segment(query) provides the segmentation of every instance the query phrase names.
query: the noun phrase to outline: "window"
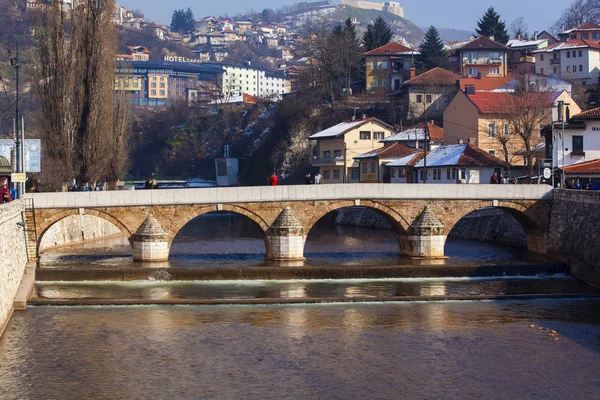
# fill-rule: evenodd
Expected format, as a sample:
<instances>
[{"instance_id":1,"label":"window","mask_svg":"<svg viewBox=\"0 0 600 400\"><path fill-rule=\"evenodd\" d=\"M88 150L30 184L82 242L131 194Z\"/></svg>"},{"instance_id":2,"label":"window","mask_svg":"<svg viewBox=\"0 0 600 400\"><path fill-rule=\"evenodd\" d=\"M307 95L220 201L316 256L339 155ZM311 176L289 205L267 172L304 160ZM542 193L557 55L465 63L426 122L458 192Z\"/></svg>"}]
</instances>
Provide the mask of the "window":
<instances>
[{"instance_id":1,"label":"window","mask_svg":"<svg viewBox=\"0 0 600 400\"><path fill-rule=\"evenodd\" d=\"M500 53L498 52L490 52L489 54L489 58L495 60L501 59L500 58Z\"/></svg>"},{"instance_id":2,"label":"window","mask_svg":"<svg viewBox=\"0 0 600 400\"><path fill-rule=\"evenodd\" d=\"M398 177L406 177L406 169L404 168L399 168L398 175Z\"/></svg>"},{"instance_id":3,"label":"window","mask_svg":"<svg viewBox=\"0 0 600 400\"><path fill-rule=\"evenodd\" d=\"M577 56L577 52L575 51L571 52L573 53L573 58L576 58Z\"/></svg>"},{"instance_id":4,"label":"window","mask_svg":"<svg viewBox=\"0 0 600 400\"><path fill-rule=\"evenodd\" d=\"M588 39L589 36L588 33L580 33L580 38L583 39ZM580 56L581 58L581 53Z\"/></svg>"},{"instance_id":5,"label":"window","mask_svg":"<svg viewBox=\"0 0 600 400\"><path fill-rule=\"evenodd\" d=\"M365 162L362 164L363 170L362 172L364 173L368 173L368 164L369 163Z\"/></svg>"},{"instance_id":6,"label":"window","mask_svg":"<svg viewBox=\"0 0 600 400\"><path fill-rule=\"evenodd\" d=\"M581 135L573 135L572 140L572 152L575 153L583 153L583 136Z\"/></svg>"},{"instance_id":7,"label":"window","mask_svg":"<svg viewBox=\"0 0 600 400\"><path fill-rule=\"evenodd\" d=\"M330 170L323 170L323 179L326 180L330 179Z\"/></svg>"},{"instance_id":8,"label":"window","mask_svg":"<svg viewBox=\"0 0 600 400\"><path fill-rule=\"evenodd\" d=\"M382 87L386 87L388 86L388 82L386 78L383 78L382 81Z\"/></svg>"},{"instance_id":9,"label":"window","mask_svg":"<svg viewBox=\"0 0 600 400\"><path fill-rule=\"evenodd\" d=\"M496 136L496 124L494 123L489 123L488 126L488 137L491 138L495 138Z\"/></svg>"},{"instance_id":10,"label":"window","mask_svg":"<svg viewBox=\"0 0 600 400\"><path fill-rule=\"evenodd\" d=\"M374 132L373 134L374 140L380 140L384 139L384 132Z\"/></svg>"},{"instance_id":11,"label":"window","mask_svg":"<svg viewBox=\"0 0 600 400\"><path fill-rule=\"evenodd\" d=\"M568 50L567 52L566 55L567 53L567 58L570 58L571 56L571 54Z\"/></svg>"},{"instance_id":12,"label":"window","mask_svg":"<svg viewBox=\"0 0 600 400\"><path fill-rule=\"evenodd\" d=\"M464 168L462 168L460 172L460 179L466 179L466 169Z\"/></svg>"},{"instance_id":13,"label":"window","mask_svg":"<svg viewBox=\"0 0 600 400\"><path fill-rule=\"evenodd\" d=\"M555 67L553 70L553 73L556 74L558 73L558 68Z\"/></svg>"},{"instance_id":14,"label":"window","mask_svg":"<svg viewBox=\"0 0 600 400\"><path fill-rule=\"evenodd\" d=\"M152 82L151 85L152 88L156 88L157 86L158 85L154 82Z\"/></svg>"},{"instance_id":15,"label":"window","mask_svg":"<svg viewBox=\"0 0 600 400\"><path fill-rule=\"evenodd\" d=\"M165 83L160 83L160 88L165 88Z\"/></svg>"},{"instance_id":16,"label":"window","mask_svg":"<svg viewBox=\"0 0 600 400\"><path fill-rule=\"evenodd\" d=\"M129 87L129 81L130 80L126 79L124 81L124 87Z\"/></svg>"},{"instance_id":17,"label":"window","mask_svg":"<svg viewBox=\"0 0 600 400\"><path fill-rule=\"evenodd\" d=\"M479 68L468 68L468 73L469 77L476 76L479 74Z\"/></svg>"},{"instance_id":18,"label":"window","mask_svg":"<svg viewBox=\"0 0 600 400\"><path fill-rule=\"evenodd\" d=\"M368 131L360 131L360 139L363 140L370 140L371 138L371 133Z\"/></svg>"},{"instance_id":19,"label":"window","mask_svg":"<svg viewBox=\"0 0 600 400\"><path fill-rule=\"evenodd\" d=\"M151 94L154 95L156 95L156 90L151 90Z\"/></svg>"},{"instance_id":20,"label":"window","mask_svg":"<svg viewBox=\"0 0 600 400\"><path fill-rule=\"evenodd\" d=\"M164 90L160 90L160 95L165 95L165 91Z\"/></svg>"},{"instance_id":21,"label":"window","mask_svg":"<svg viewBox=\"0 0 600 400\"><path fill-rule=\"evenodd\" d=\"M371 162L371 173L376 173L376 162L372 161L374 162Z\"/></svg>"},{"instance_id":22,"label":"window","mask_svg":"<svg viewBox=\"0 0 600 400\"><path fill-rule=\"evenodd\" d=\"M377 79L373 79L372 83L372 87L375 88L379 87L378 86L378 81Z\"/></svg>"},{"instance_id":23,"label":"window","mask_svg":"<svg viewBox=\"0 0 600 400\"><path fill-rule=\"evenodd\" d=\"M326 159L330 159L331 157L331 153L328 149L328 151L323 151L323 158Z\"/></svg>"},{"instance_id":24,"label":"window","mask_svg":"<svg viewBox=\"0 0 600 400\"><path fill-rule=\"evenodd\" d=\"M436 180L437 175L436 173L436 169L433 169L433 180Z\"/></svg>"},{"instance_id":25,"label":"window","mask_svg":"<svg viewBox=\"0 0 600 400\"><path fill-rule=\"evenodd\" d=\"M493 74L497 75L500 74L500 69L497 67L492 67L494 68L489 68L489 74Z\"/></svg>"},{"instance_id":26,"label":"window","mask_svg":"<svg viewBox=\"0 0 600 400\"><path fill-rule=\"evenodd\" d=\"M351 179L354 180L359 180L359 169L357 168L350 168Z\"/></svg>"},{"instance_id":27,"label":"window","mask_svg":"<svg viewBox=\"0 0 600 400\"><path fill-rule=\"evenodd\" d=\"M600 40L600 34L598 33L592 33L592 40Z\"/></svg>"},{"instance_id":28,"label":"window","mask_svg":"<svg viewBox=\"0 0 600 400\"><path fill-rule=\"evenodd\" d=\"M496 154L496 150L488 150L488 152L490 155L495 156Z\"/></svg>"},{"instance_id":29,"label":"window","mask_svg":"<svg viewBox=\"0 0 600 400\"><path fill-rule=\"evenodd\" d=\"M340 171L339 169L335 169L334 171L333 169L333 179L340 179Z\"/></svg>"},{"instance_id":30,"label":"window","mask_svg":"<svg viewBox=\"0 0 600 400\"><path fill-rule=\"evenodd\" d=\"M579 65L579 72L582 72L583 70L583 65Z\"/></svg>"},{"instance_id":31,"label":"window","mask_svg":"<svg viewBox=\"0 0 600 400\"><path fill-rule=\"evenodd\" d=\"M116 87L119 87L119 79L116 79L115 84Z\"/></svg>"},{"instance_id":32,"label":"window","mask_svg":"<svg viewBox=\"0 0 600 400\"><path fill-rule=\"evenodd\" d=\"M544 74L544 68L541 68L540 70L540 74Z\"/></svg>"},{"instance_id":33,"label":"window","mask_svg":"<svg viewBox=\"0 0 600 400\"><path fill-rule=\"evenodd\" d=\"M447 168L446 179L449 180L451 179L451 169L449 168Z\"/></svg>"},{"instance_id":34,"label":"window","mask_svg":"<svg viewBox=\"0 0 600 400\"><path fill-rule=\"evenodd\" d=\"M138 79L134 79L133 81L133 85L134 87L138 87L139 86L139 82Z\"/></svg>"},{"instance_id":35,"label":"window","mask_svg":"<svg viewBox=\"0 0 600 400\"><path fill-rule=\"evenodd\" d=\"M567 72L570 72L570 66L567 66Z\"/></svg>"},{"instance_id":36,"label":"window","mask_svg":"<svg viewBox=\"0 0 600 400\"><path fill-rule=\"evenodd\" d=\"M540 61L544 61L544 54L540 54Z\"/></svg>"},{"instance_id":37,"label":"window","mask_svg":"<svg viewBox=\"0 0 600 400\"><path fill-rule=\"evenodd\" d=\"M423 170L418 171L420 172L420 180L423 181L424 173L423 175Z\"/></svg>"},{"instance_id":38,"label":"window","mask_svg":"<svg viewBox=\"0 0 600 400\"><path fill-rule=\"evenodd\" d=\"M164 77L160 77L160 81L164 81Z\"/></svg>"},{"instance_id":39,"label":"window","mask_svg":"<svg viewBox=\"0 0 600 400\"><path fill-rule=\"evenodd\" d=\"M334 158L342 157L341 156L341 150L334 150Z\"/></svg>"},{"instance_id":40,"label":"window","mask_svg":"<svg viewBox=\"0 0 600 400\"><path fill-rule=\"evenodd\" d=\"M504 136L507 137L510 133L510 125L507 123L505 123L504 126Z\"/></svg>"},{"instance_id":41,"label":"window","mask_svg":"<svg viewBox=\"0 0 600 400\"><path fill-rule=\"evenodd\" d=\"M452 180L456 180L456 170L454 167L452 170Z\"/></svg>"},{"instance_id":42,"label":"window","mask_svg":"<svg viewBox=\"0 0 600 400\"><path fill-rule=\"evenodd\" d=\"M396 168L392 168L394 167L390 168L390 176L391 178L395 178L396 176Z\"/></svg>"},{"instance_id":43,"label":"window","mask_svg":"<svg viewBox=\"0 0 600 400\"><path fill-rule=\"evenodd\" d=\"M426 94L426 103L432 103L432 95L428 94L427 96Z\"/></svg>"},{"instance_id":44,"label":"window","mask_svg":"<svg viewBox=\"0 0 600 400\"><path fill-rule=\"evenodd\" d=\"M420 95L416 95L416 102L420 104L421 102L422 104L422 97L424 96Z\"/></svg>"},{"instance_id":45,"label":"window","mask_svg":"<svg viewBox=\"0 0 600 400\"><path fill-rule=\"evenodd\" d=\"M388 69L387 61L382 61L380 64L380 69Z\"/></svg>"},{"instance_id":46,"label":"window","mask_svg":"<svg viewBox=\"0 0 600 400\"><path fill-rule=\"evenodd\" d=\"M579 57L582 57L582 50L579 50ZM587 34L586 35L587 37Z\"/></svg>"}]
</instances>

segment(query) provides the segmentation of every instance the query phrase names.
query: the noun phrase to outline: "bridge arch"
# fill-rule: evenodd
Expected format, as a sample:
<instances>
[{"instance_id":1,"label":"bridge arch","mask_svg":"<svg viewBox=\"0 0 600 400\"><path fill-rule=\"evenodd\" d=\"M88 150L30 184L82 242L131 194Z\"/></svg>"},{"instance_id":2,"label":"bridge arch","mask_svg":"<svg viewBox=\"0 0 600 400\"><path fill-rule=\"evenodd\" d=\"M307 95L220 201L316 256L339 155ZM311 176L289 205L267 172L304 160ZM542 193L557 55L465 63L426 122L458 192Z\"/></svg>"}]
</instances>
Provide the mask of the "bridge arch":
<instances>
[{"instance_id":1,"label":"bridge arch","mask_svg":"<svg viewBox=\"0 0 600 400\"><path fill-rule=\"evenodd\" d=\"M36 254L40 254L40 247L42 239L49 229L58 222L70 216L80 215L79 209L65 209L67 210L62 210L44 219L43 223L38 226L39 231L36 240ZM96 209L86 209L84 215L92 215L107 221L119 229L126 239L131 243L131 238L132 232L121 221L110 214Z\"/></svg>"},{"instance_id":2,"label":"bridge arch","mask_svg":"<svg viewBox=\"0 0 600 400\"><path fill-rule=\"evenodd\" d=\"M528 250L539 253L546 253L546 234L549 223L549 215L533 205L528 206L515 201L500 201L496 204L492 205L488 202L474 201L476 202L464 202L459 209L455 209L451 212L438 212L438 217L444 225L446 236L450 233L459 220L471 213L475 211L487 208L493 208L502 210L514 218L521 227L526 236Z\"/></svg>"},{"instance_id":3,"label":"bridge arch","mask_svg":"<svg viewBox=\"0 0 600 400\"><path fill-rule=\"evenodd\" d=\"M224 204L221 206L212 205L206 206L196 207L189 210L180 217L175 219L170 227L171 235L170 233L169 248L172 245L174 240L184 227L193 220L204 215L217 212L230 212L244 217L258 227L261 233L261 238L263 241L265 248L265 254L268 254L269 248L269 244L266 233L269 226L261 216L250 210L236 205L228 204Z\"/></svg>"}]
</instances>

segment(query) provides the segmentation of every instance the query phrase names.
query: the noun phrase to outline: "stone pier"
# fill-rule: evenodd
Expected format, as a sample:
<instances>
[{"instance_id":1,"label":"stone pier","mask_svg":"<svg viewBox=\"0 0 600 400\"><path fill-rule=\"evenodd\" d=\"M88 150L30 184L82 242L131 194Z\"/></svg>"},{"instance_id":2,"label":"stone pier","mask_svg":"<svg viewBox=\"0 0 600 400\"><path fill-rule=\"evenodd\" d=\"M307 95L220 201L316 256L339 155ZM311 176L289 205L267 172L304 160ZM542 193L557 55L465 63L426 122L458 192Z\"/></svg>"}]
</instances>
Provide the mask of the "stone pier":
<instances>
[{"instance_id":1,"label":"stone pier","mask_svg":"<svg viewBox=\"0 0 600 400\"><path fill-rule=\"evenodd\" d=\"M444 247L446 239L444 232L444 226L441 222L435 215L428 205L421 213L410 226L407 232L408 235L400 238L401 248L402 254L413 257L434 258L444 258Z\"/></svg>"},{"instance_id":2,"label":"stone pier","mask_svg":"<svg viewBox=\"0 0 600 400\"><path fill-rule=\"evenodd\" d=\"M305 239L303 226L300 223L289 206L286 206L267 231L267 259L281 261L305 260L303 255Z\"/></svg>"},{"instance_id":3,"label":"stone pier","mask_svg":"<svg viewBox=\"0 0 600 400\"><path fill-rule=\"evenodd\" d=\"M155 217L149 214L148 216L133 235L133 257L134 261L153 262L164 261L168 260L170 246L169 245L169 237Z\"/></svg>"}]
</instances>

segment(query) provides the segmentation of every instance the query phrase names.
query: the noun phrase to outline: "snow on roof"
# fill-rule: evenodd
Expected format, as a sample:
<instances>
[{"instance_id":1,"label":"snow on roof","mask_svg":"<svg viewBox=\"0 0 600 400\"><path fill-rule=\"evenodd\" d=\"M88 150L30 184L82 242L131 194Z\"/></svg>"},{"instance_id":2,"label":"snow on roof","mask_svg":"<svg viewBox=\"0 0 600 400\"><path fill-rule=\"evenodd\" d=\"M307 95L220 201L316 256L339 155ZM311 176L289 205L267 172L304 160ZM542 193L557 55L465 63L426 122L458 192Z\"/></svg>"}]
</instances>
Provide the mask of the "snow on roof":
<instances>
[{"instance_id":1,"label":"snow on roof","mask_svg":"<svg viewBox=\"0 0 600 400\"><path fill-rule=\"evenodd\" d=\"M559 50L562 50L578 48L592 48L596 49L596 50L600 48L600 44L595 41L590 41L583 39L572 39L565 42L559 42L537 50L533 51L533 53L551 52Z\"/></svg>"},{"instance_id":2,"label":"snow on roof","mask_svg":"<svg viewBox=\"0 0 600 400\"><path fill-rule=\"evenodd\" d=\"M533 40L525 40L513 39L508 41L507 46L513 48L539 46L545 43L547 44L547 39Z\"/></svg>"},{"instance_id":3,"label":"snow on roof","mask_svg":"<svg viewBox=\"0 0 600 400\"><path fill-rule=\"evenodd\" d=\"M386 163L385 164L386 166L391 167L395 167L406 166L416 157L417 157L423 153L418 152L420 153L414 153Z\"/></svg>"},{"instance_id":4,"label":"snow on roof","mask_svg":"<svg viewBox=\"0 0 600 400\"><path fill-rule=\"evenodd\" d=\"M412 128L406 129L402 131L381 140L381 142L392 142L403 141L420 140L424 140L425 136L425 131L423 126L417 126Z\"/></svg>"},{"instance_id":5,"label":"snow on roof","mask_svg":"<svg viewBox=\"0 0 600 400\"><path fill-rule=\"evenodd\" d=\"M452 166L457 165L467 145L468 144L459 144L455 145L440 146L427 155L427 163L428 167L445 166ZM424 167L424 160L420 160L414 167Z\"/></svg>"},{"instance_id":6,"label":"snow on roof","mask_svg":"<svg viewBox=\"0 0 600 400\"><path fill-rule=\"evenodd\" d=\"M350 121L345 121L324 130L316 133L310 136L309 139L314 139L333 138L342 135L348 131L368 122L376 120L373 117L360 120Z\"/></svg>"},{"instance_id":7,"label":"snow on roof","mask_svg":"<svg viewBox=\"0 0 600 400\"><path fill-rule=\"evenodd\" d=\"M465 41L450 43L445 44L444 47L445 50L455 50L460 48L467 44L471 40L466 40L468 41Z\"/></svg>"}]
</instances>

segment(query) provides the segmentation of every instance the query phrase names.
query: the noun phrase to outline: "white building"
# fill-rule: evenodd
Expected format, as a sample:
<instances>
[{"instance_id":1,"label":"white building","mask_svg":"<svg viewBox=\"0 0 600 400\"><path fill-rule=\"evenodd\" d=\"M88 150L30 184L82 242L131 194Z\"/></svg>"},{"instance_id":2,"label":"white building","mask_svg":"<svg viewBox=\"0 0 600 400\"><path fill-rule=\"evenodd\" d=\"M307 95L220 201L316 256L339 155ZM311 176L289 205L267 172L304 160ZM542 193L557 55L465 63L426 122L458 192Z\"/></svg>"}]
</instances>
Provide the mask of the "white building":
<instances>
[{"instance_id":1,"label":"white building","mask_svg":"<svg viewBox=\"0 0 600 400\"><path fill-rule=\"evenodd\" d=\"M600 42L581 39L572 39L566 42L559 42L533 52L535 56L535 73L543 75L554 75L573 82L584 85L593 85L597 83L600 70Z\"/></svg>"},{"instance_id":2,"label":"white building","mask_svg":"<svg viewBox=\"0 0 600 400\"><path fill-rule=\"evenodd\" d=\"M249 66L243 66L223 65L224 70L222 87L224 96L238 96L244 93L257 97L264 98L279 97L284 94L289 93L291 88L290 83L282 74L270 72Z\"/></svg>"},{"instance_id":3,"label":"white building","mask_svg":"<svg viewBox=\"0 0 600 400\"><path fill-rule=\"evenodd\" d=\"M497 171L502 172L505 167L505 163L501 160L484 151L469 144L452 145L440 146L429 153L426 158L422 158L414 167L415 178L413 182L423 183L424 179L425 161L427 166L427 183L440 183L444 184L455 183L489 183L492 174Z\"/></svg>"}]
</instances>

